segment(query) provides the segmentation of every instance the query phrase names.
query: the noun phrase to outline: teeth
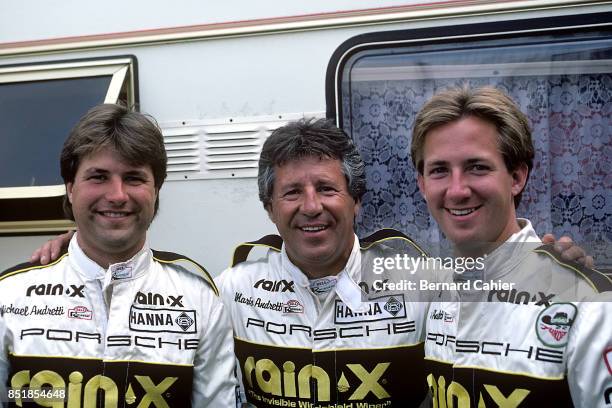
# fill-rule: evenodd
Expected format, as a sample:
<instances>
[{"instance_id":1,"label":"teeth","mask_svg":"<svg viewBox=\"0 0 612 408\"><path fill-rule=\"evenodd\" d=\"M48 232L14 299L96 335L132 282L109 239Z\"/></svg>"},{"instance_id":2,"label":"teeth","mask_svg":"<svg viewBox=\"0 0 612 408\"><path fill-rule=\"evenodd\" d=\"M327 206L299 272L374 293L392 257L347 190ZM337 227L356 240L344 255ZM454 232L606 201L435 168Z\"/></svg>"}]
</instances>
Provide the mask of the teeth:
<instances>
[{"instance_id":1,"label":"teeth","mask_svg":"<svg viewBox=\"0 0 612 408\"><path fill-rule=\"evenodd\" d=\"M309 226L308 227L304 227L300 228L304 231L311 232L321 231L327 228L324 226Z\"/></svg>"},{"instance_id":2,"label":"teeth","mask_svg":"<svg viewBox=\"0 0 612 408\"><path fill-rule=\"evenodd\" d=\"M125 213L115 212L102 212L102 216L103 215L107 217L113 218L117 218L122 217L126 215Z\"/></svg>"},{"instance_id":3,"label":"teeth","mask_svg":"<svg viewBox=\"0 0 612 408\"><path fill-rule=\"evenodd\" d=\"M468 209L449 209L449 212L453 215L462 216L470 214L475 211L475 208L472 208Z\"/></svg>"}]
</instances>

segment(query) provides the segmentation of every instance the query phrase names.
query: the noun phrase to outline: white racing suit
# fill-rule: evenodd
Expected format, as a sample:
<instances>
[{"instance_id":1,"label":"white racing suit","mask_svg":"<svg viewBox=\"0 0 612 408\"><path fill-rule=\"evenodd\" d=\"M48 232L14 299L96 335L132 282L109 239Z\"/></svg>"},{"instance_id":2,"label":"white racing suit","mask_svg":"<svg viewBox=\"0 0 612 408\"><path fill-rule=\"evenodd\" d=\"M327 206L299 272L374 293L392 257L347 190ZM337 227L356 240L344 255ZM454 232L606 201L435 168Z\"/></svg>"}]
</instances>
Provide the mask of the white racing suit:
<instances>
[{"instance_id":1,"label":"white racing suit","mask_svg":"<svg viewBox=\"0 0 612 408\"><path fill-rule=\"evenodd\" d=\"M224 301L229 310L234 331L235 351L242 376L242 396L257 407L291 406L296 407L418 407L427 392L423 369L423 330L427 303L411 302L407 293L377 292L362 280L362 272L370 267L372 258L386 255L381 246L372 243L382 239L386 244L399 233L386 229L362 241L362 249L357 238L345 268L340 272L336 286L322 304L310 288L308 278L290 261L278 236L270 236L238 248L234 260L235 266L225 270L217 280ZM241 262L253 245L265 245L271 248L266 257L258 260ZM405 237L407 251L419 257L422 251ZM369 302L364 302L362 297L368 297Z\"/></svg>"},{"instance_id":2,"label":"white racing suit","mask_svg":"<svg viewBox=\"0 0 612 408\"><path fill-rule=\"evenodd\" d=\"M612 322L611 293L598 293L612 288L609 278L600 273L563 260L548 247L542 245L528 220L519 220L523 229L486 257L483 282L501 282L514 285L487 289L472 279L470 288L451 292L449 302L433 302L428 313L425 349L428 381L433 397L433 407L601 407L612 406ZM456 275L455 282L467 282Z\"/></svg>"},{"instance_id":3,"label":"white racing suit","mask_svg":"<svg viewBox=\"0 0 612 408\"><path fill-rule=\"evenodd\" d=\"M4 402L9 391L30 389L32 399L14 398L9 406L90 407L234 407L236 399L235 364L229 320L214 283L202 268L180 255L153 251L146 246L129 261L112 265L106 271L88 258L78 246L75 234L70 243L68 252L47 266L23 264L4 272L0 278L0 390ZM55 387L65 391L41 397L40 387Z\"/></svg>"}]
</instances>

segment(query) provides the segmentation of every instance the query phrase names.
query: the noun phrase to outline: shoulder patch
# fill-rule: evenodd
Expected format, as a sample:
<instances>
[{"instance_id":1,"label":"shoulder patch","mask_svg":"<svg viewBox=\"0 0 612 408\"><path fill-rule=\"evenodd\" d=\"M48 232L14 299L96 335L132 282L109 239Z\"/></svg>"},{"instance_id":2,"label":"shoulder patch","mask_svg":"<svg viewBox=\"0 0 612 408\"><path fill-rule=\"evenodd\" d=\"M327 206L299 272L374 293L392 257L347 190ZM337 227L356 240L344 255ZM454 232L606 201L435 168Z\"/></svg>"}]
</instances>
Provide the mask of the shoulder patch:
<instances>
[{"instance_id":1,"label":"shoulder patch","mask_svg":"<svg viewBox=\"0 0 612 408\"><path fill-rule=\"evenodd\" d=\"M406 241L424 257L429 255L409 237L403 233L397 230L389 228L385 228L377 231L370 235L360 240L360 246L362 250L365 250L376 244L389 240L396 239L400 239Z\"/></svg>"},{"instance_id":2,"label":"shoulder patch","mask_svg":"<svg viewBox=\"0 0 612 408\"><path fill-rule=\"evenodd\" d=\"M43 265L39 263L34 263L26 262L19 264L7 269L0 273L0 281L8 277L12 276L32 270L41 269L49 267L54 265L60 262L67 254L67 250L64 250L55 261L48 263L50 264Z\"/></svg>"},{"instance_id":3,"label":"shoulder patch","mask_svg":"<svg viewBox=\"0 0 612 408\"><path fill-rule=\"evenodd\" d=\"M537 337L544 345L551 347L557 348L566 346L568 342L568 333L576 317L578 311L575 305L571 303L554 303L541 311L537 319L535 326Z\"/></svg>"},{"instance_id":4,"label":"shoulder patch","mask_svg":"<svg viewBox=\"0 0 612 408\"><path fill-rule=\"evenodd\" d=\"M587 281L594 290L599 293L608 291L612 291L612 278L604 273L598 270L586 267L583 265L574 261L568 261L561 258L561 254L554 250L554 246L551 244L543 245L533 250L538 253L552 258L554 262L568 269L573 271Z\"/></svg>"},{"instance_id":5,"label":"shoulder patch","mask_svg":"<svg viewBox=\"0 0 612 408\"><path fill-rule=\"evenodd\" d=\"M263 237L258 240L243 243L237 246L234 250L231 267L233 267L242 262L246 261L250 252L253 248L258 246L265 247L269 248L278 252L280 252L282 247L283 241L279 235L271 234Z\"/></svg>"},{"instance_id":6,"label":"shoulder patch","mask_svg":"<svg viewBox=\"0 0 612 408\"><path fill-rule=\"evenodd\" d=\"M152 249L153 257L157 262L168 264L178 264L181 262L185 262L191 265L197 267L195 271L190 268L185 268L191 271L198 276L203 278L211 287L214 293L219 297L219 292L211 276L204 267L197 262L183 255L171 252L159 251Z\"/></svg>"}]
</instances>

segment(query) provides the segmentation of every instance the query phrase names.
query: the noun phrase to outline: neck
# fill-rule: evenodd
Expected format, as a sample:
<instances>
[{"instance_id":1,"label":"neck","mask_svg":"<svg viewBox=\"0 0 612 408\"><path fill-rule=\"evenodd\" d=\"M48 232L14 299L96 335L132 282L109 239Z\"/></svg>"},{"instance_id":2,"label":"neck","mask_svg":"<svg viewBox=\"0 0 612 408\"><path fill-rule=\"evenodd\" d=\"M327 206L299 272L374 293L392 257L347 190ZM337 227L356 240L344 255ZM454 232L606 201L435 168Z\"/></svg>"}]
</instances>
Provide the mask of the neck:
<instances>
[{"instance_id":1,"label":"neck","mask_svg":"<svg viewBox=\"0 0 612 408\"><path fill-rule=\"evenodd\" d=\"M341 255L335 259L326 262L321 260L313 260L313 262L296 262L288 251L287 253L288 257L294 265L298 267L309 279L313 279L338 275L346 266L350 257L355 241L355 236L351 234L350 243Z\"/></svg>"},{"instance_id":2,"label":"neck","mask_svg":"<svg viewBox=\"0 0 612 408\"><path fill-rule=\"evenodd\" d=\"M330 269L332 268L316 267L310 267L305 265L299 266L301 265L296 265L309 279L313 279L322 278L328 276L333 276L337 275L344 269L343 267Z\"/></svg>"},{"instance_id":3,"label":"neck","mask_svg":"<svg viewBox=\"0 0 612 408\"><path fill-rule=\"evenodd\" d=\"M130 259L140 251L144 247L145 239L144 239L138 244L128 249L123 248L120 250L114 250L112 249L104 251L87 244L86 240L82 239L80 235L77 232L77 241L81 249L85 254L89 258L101 267L107 270L111 264L124 262Z\"/></svg>"},{"instance_id":4,"label":"neck","mask_svg":"<svg viewBox=\"0 0 612 408\"><path fill-rule=\"evenodd\" d=\"M504 243L514 234L519 232L522 228L519 224L514 214L504 229L497 239L493 242L484 242L456 243L454 246L454 251L457 256L468 257L479 257L492 252Z\"/></svg>"}]
</instances>

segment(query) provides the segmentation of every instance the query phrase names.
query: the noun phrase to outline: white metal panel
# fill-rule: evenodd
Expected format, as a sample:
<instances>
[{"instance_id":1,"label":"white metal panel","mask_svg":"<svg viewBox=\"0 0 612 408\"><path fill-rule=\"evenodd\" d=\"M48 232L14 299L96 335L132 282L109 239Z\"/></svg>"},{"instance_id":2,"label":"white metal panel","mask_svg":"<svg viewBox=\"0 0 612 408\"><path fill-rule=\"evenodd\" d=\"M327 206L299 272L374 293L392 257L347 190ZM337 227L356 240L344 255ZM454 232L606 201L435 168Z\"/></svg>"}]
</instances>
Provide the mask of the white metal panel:
<instances>
[{"instance_id":1,"label":"white metal panel","mask_svg":"<svg viewBox=\"0 0 612 408\"><path fill-rule=\"evenodd\" d=\"M78 0L3 0L0 4L0 42L18 41L124 32L206 24L211 24L324 13L336 13L341 11L390 7L423 3L418 0L381 0L374 2L370 0L319 0L301 1L267 0L263 3L244 0L215 1L187 0L172 2L164 0L106 0L103 4L95 2ZM426 3L453 3L446 0L431 0Z\"/></svg>"},{"instance_id":2,"label":"white metal panel","mask_svg":"<svg viewBox=\"0 0 612 408\"><path fill-rule=\"evenodd\" d=\"M306 117L325 117L323 112L300 114L293 113L274 116L247 117L235 119L224 119L177 121L160 123L168 156L168 180L210 179L227 178L256 177L257 173L259 155L264 142L274 130L290 121Z\"/></svg>"}]
</instances>

